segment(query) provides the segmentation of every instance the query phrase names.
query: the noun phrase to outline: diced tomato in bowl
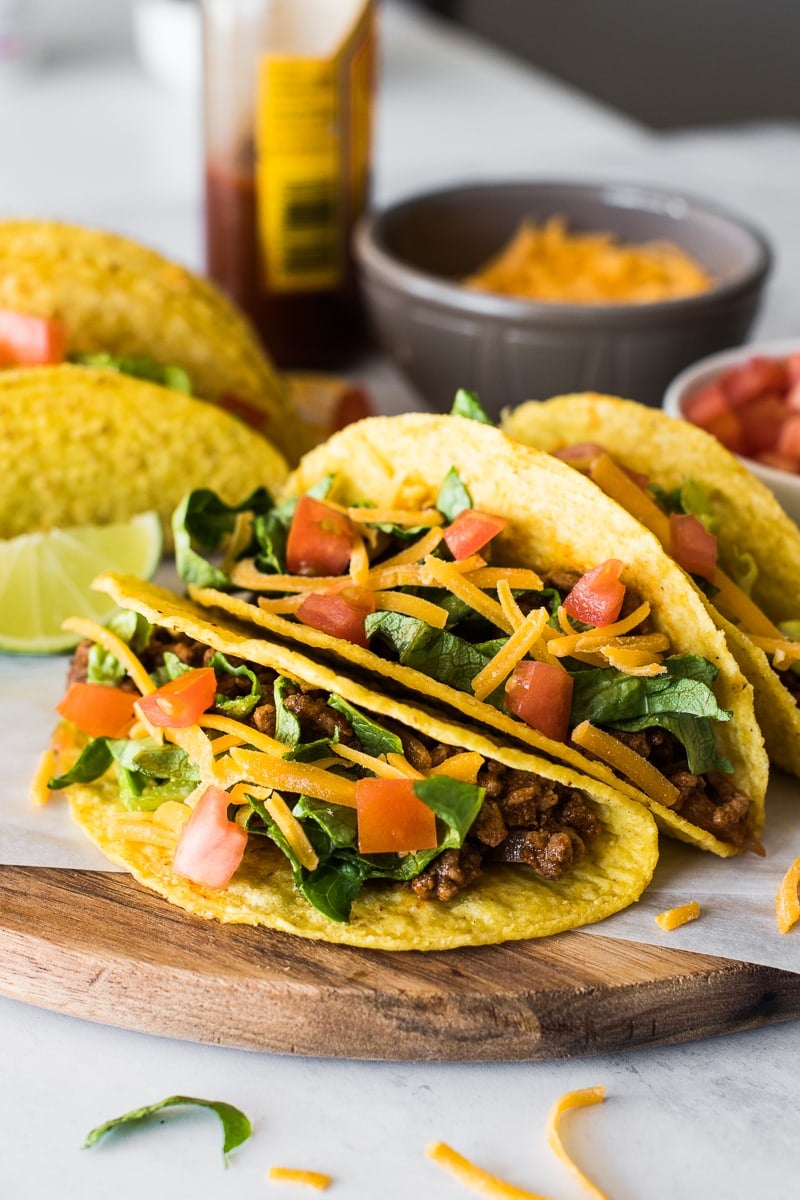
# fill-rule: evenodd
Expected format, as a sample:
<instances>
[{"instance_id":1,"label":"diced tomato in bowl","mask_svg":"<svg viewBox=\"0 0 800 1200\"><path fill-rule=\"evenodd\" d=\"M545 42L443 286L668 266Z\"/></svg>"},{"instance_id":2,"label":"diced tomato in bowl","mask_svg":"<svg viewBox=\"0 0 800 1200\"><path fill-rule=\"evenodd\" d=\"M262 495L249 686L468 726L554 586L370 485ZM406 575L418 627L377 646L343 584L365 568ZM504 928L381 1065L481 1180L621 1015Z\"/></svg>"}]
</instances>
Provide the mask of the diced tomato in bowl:
<instances>
[{"instance_id":1,"label":"diced tomato in bowl","mask_svg":"<svg viewBox=\"0 0 800 1200\"><path fill-rule=\"evenodd\" d=\"M796 340L740 347L711 356L684 370L670 385L664 397L663 408L669 415L687 420L705 430L741 459L744 465L769 488L792 518L800 524L800 347Z\"/></svg>"}]
</instances>

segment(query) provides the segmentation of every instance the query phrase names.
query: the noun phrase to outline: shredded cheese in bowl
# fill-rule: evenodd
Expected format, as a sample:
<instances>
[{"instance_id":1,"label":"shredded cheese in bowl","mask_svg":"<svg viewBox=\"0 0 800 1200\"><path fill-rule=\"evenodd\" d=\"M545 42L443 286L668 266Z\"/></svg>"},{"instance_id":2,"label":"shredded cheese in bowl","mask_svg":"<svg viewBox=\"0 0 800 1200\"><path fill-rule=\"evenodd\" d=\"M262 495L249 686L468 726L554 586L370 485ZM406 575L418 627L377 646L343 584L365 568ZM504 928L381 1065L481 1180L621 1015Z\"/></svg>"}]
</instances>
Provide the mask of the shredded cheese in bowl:
<instances>
[{"instance_id":1,"label":"shredded cheese in bowl","mask_svg":"<svg viewBox=\"0 0 800 1200\"><path fill-rule=\"evenodd\" d=\"M675 299L708 291L714 282L702 266L676 245L668 242L621 244L612 233L588 233L570 232L563 217L554 216L540 226L529 219L523 223L507 245L493 258L465 281L469 288L530 300L575 304L644 304Z\"/></svg>"}]
</instances>

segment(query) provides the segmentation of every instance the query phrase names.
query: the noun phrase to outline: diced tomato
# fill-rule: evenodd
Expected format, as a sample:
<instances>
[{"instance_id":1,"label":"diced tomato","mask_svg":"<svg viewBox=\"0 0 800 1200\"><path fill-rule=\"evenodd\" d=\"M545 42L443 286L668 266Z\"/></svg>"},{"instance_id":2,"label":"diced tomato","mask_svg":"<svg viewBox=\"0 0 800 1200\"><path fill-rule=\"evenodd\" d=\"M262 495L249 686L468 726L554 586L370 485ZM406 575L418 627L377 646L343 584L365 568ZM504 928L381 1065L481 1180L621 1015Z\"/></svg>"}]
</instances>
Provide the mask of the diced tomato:
<instances>
[{"instance_id":1,"label":"diced tomato","mask_svg":"<svg viewBox=\"0 0 800 1200\"><path fill-rule=\"evenodd\" d=\"M55 711L91 737L122 737L129 730L134 718L133 704L137 694L113 686L81 682L73 682Z\"/></svg>"},{"instance_id":2,"label":"diced tomato","mask_svg":"<svg viewBox=\"0 0 800 1200\"><path fill-rule=\"evenodd\" d=\"M787 404L779 393L765 393L737 412L741 423L743 434L743 446L742 453L750 457L765 450L769 450L775 447L783 424L788 414Z\"/></svg>"},{"instance_id":3,"label":"diced tomato","mask_svg":"<svg viewBox=\"0 0 800 1200\"><path fill-rule=\"evenodd\" d=\"M286 556L287 568L290 573L308 576L333 576L343 574L348 567L353 547L353 533L352 524L348 517L327 504L305 494L298 501L288 534Z\"/></svg>"},{"instance_id":4,"label":"diced tomato","mask_svg":"<svg viewBox=\"0 0 800 1200\"><path fill-rule=\"evenodd\" d=\"M433 811L414 794L412 779L363 778L356 783L357 822L359 851L366 854L389 853L406 853L418 850L435 848L437 844L436 820Z\"/></svg>"},{"instance_id":5,"label":"diced tomato","mask_svg":"<svg viewBox=\"0 0 800 1200\"><path fill-rule=\"evenodd\" d=\"M368 644L365 628L365 616L375 611L374 593L367 589L354 586L333 594L310 594L296 610L297 619L304 624L341 639L366 648Z\"/></svg>"},{"instance_id":6,"label":"diced tomato","mask_svg":"<svg viewBox=\"0 0 800 1200\"><path fill-rule=\"evenodd\" d=\"M720 377L719 383L733 409L739 409L764 393L773 391L784 392L788 387L788 372L784 361L760 356L753 356L743 364L729 368Z\"/></svg>"},{"instance_id":7,"label":"diced tomato","mask_svg":"<svg viewBox=\"0 0 800 1200\"><path fill-rule=\"evenodd\" d=\"M217 787L209 786L196 805L181 832L172 863L173 873L210 888L221 889L226 887L242 860L247 842L247 832L234 822L228 821L227 812L230 798L227 792Z\"/></svg>"},{"instance_id":8,"label":"diced tomato","mask_svg":"<svg viewBox=\"0 0 800 1200\"><path fill-rule=\"evenodd\" d=\"M6 309L0 309L0 365L38 366L55 364L63 361L66 344L66 331L63 323L57 320L38 317Z\"/></svg>"},{"instance_id":9,"label":"diced tomato","mask_svg":"<svg viewBox=\"0 0 800 1200\"><path fill-rule=\"evenodd\" d=\"M584 574L577 582L564 600L563 607L569 615L582 622L597 627L601 627L615 622L619 616L625 596L625 586L618 580L624 564L618 559L610 559L599 564Z\"/></svg>"},{"instance_id":10,"label":"diced tomato","mask_svg":"<svg viewBox=\"0 0 800 1200\"><path fill-rule=\"evenodd\" d=\"M154 726L161 727L184 728L195 724L201 715L213 704L217 688L215 671L210 667L191 669L165 684L149 695L141 696L138 701L139 707L146 719Z\"/></svg>"},{"instance_id":11,"label":"diced tomato","mask_svg":"<svg viewBox=\"0 0 800 1200\"><path fill-rule=\"evenodd\" d=\"M708 428L710 422L717 420L720 416L729 413L730 407L726 396L718 381L704 386L686 398L683 403L683 414L687 420L703 428Z\"/></svg>"},{"instance_id":12,"label":"diced tomato","mask_svg":"<svg viewBox=\"0 0 800 1200\"><path fill-rule=\"evenodd\" d=\"M800 379L792 384L786 396L786 403L789 410L794 411L800 411ZM800 359L800 354L797 358Z\"/></svg>"},{"instance_id":13,"label":"diced tomato","mask_svg":"<svg viewBox=\"0 0 800 1200\"><path fill-rule=\"evenodd\" d=\"M589 461L607 452L604 446L594 442L584 442L562 447L551 452L554 456L568 462L577 461Z\"/></svg>"},{"instance_id":14,"label":"diced tomato","mask_svg":"<svg viewBox=\"0 0 800 1200\"><path fill-rule=\"evenodd\" d=\"M775 448L778 455L800 464L800 414L793 414L787 419L782 428Z\"/></svg>"},{"instance_id":15,"label":"diced tomato","mask_svg":"<svg viewBox=\"0 0 800 1200\"><path fill-rule=\"evenodd\" d=\"M729 410L713 418L709 418L703 428L714 437L732 453L740 454L744 452L745 442L743 429L739 414Z\"/></svg>"},{"instance_id":16,"label":"diced tomato","mask_svg":"<svg viewBox=\"0 0 800 1200\"><path fill-rule=\"evenodd\" d=\"M789 385L791 387L800 382L800 352L796 352L789 355L786 360L786 367Z\"/></svg>"},{"instance_id":17,"label":"diced tomato","mask_svg":"<svg viewBox=\"0 0 800 1200\"><path fill-rule=\"evenodd\" d=\"M670 518L670 555L690 574L699 575L711 581L715 573L717 557L717 538L706 530L701 521L693 514L679 514L671 513Z\"/></svg>"},{"instance_id":18,"label":"diced tomato","mask_svg":"<svg viewBox=\"0 0 800 1200\"><path fill-rule=\"evenodd\" d=\"M216 399L217 405L239 418L246 424L255 429L263 431L270 421L264 410L232 394L223 394Z\"/></svg>"},{"instance_id":19,"label":"diced tomato","mask_svg":"<svg viewBox=\"0 0 800 1200\"><path fill-rule=\"evenodd\" d=\"M567 737L573 690L573 678L564 670L552 664L523 659L517 666L505 685L506 698L505 703L507 709L532 727L551 739L563 742Z\"/></svg>"},{"instance_id":20,"label":"diced tomato","mask_svg":"<svg viewBox=\"0 0 800 1200\"><path fill-rule=\"evenodd\" d=\"M507 526L507 519L475 509L464 509L444 531L443 538L454 558L459 561L476 553L484 547Z\"/></svg>"}]
</instances>

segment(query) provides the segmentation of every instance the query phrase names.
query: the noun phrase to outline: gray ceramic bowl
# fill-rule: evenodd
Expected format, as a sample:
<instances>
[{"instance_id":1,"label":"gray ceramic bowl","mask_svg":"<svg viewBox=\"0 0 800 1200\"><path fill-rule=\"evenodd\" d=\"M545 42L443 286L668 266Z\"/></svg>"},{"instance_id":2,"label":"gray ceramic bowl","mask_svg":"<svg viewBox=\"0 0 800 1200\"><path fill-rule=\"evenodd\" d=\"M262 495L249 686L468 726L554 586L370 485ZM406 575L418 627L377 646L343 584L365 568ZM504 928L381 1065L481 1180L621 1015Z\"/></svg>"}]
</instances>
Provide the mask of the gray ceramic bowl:
<instances>
[{"instance_id":1,"label":"gray ceramic bowl","mask_svg":"<svg viewBox=\"0 0 800 1200\"><path fill-rule=\"evenodd\" d=\"M754 318L771 262L770 248L758 232L715 206L669 192L637 186L534 182L461 186L412 198L363 219L355 234L355 249L365 301L377 339L433 409L448 410L457 387L477 391L484 406L496 417L504 406L571 391L593 390L614 393L653 405L660 404L666 384L686 365L705 355L743 340ZM680 300L640 305L564 305L518 300L470 290L459 283L503 246L526 216L540 221L562 214L574 230L615 233L622 241L671 240L703 264L718 282L709 293Z\"/></svg>"}]
</instances>

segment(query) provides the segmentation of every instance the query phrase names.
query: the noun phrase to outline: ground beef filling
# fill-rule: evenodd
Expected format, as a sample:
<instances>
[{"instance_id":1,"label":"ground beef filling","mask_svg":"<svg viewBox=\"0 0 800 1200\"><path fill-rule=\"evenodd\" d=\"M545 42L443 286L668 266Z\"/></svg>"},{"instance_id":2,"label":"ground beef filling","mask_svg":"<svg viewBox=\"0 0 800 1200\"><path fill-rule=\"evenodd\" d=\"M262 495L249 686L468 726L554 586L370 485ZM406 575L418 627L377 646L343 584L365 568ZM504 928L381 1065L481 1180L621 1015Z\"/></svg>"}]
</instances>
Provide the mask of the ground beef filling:
<instances>
[{"instance_id":1,"label":"ground beef filling","mask_svg":"<svg viewBox=\"0 0 800 1200\"><path fill-rule=\"evenodd\" d=\"M561 879L581 857L585 848L602 830L581 791L544 779L531 772L513 769L489 759L478 774L478 784L485 789L485 800L462 848L445 850L410 885L419 898L448 901L480 876L484 862L527 865L545 880ZM349 719L327 704L327 692L297 688L284 694L284 705L299 720L302 742L336 737L342 745L361 748ZM174 654L189 667L207 666L216 652L200 644L156 629L140 659L150 673L162 665L166 653ZM381 721L401 739L405 757L420 772L428 771L460 750L412 731L392 721ZM276 715L272 700L275 671L248 663L259 681L265 696L246 721L270 736L274 736ZM250 690L249 678L218 672L218 692L231 699ZM86 680L90 642L79 645L69 672L70 682ZM232 667L239 661L227 658Z\"/></svg>"},{"instance_id":2,"label":"ground beef filling","mask_svg":"<svg viewBox=\"0 0 800 1200\"><path fill-rule=\"evenodd\" d=\"M671 809L690 822L721 840L741 848L749 841L747 818L750 806L749 798L739 791L729 775L712 771L702 776L693 775L688 769L684 747L672 733L656 726L639 733L631 733L609 730L612 735L649 761L679 789L679 797Z\"/></svg>"}]
</instances>

